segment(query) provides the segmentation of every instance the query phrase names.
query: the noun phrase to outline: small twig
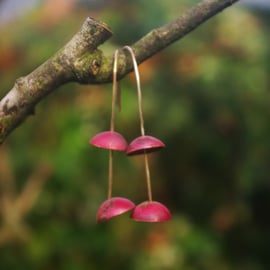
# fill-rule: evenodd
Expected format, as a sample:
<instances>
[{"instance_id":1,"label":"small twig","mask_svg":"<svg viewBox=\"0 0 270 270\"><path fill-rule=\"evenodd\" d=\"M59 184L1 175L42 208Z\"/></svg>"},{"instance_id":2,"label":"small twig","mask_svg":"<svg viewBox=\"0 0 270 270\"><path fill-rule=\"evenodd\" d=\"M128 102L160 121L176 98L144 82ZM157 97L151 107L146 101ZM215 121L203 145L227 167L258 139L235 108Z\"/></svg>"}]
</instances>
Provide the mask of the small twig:
<instances>
[{"instance_id":1,"label":"small twig","mask_svg":"<svg viewBox=\"0 0 270 270\"><path fill-rule=\"evenodd\" d=\"M37 198L40 193L45 182L49 177L51 173L51 168L46 165L41 164L33 173L26 182L24 187L20 194L16 195L12 185L12 193L9 192L9 187L2 189L2 193L0 199L0 206L2 221L2 225L0 229L0 244L6 243L6 242L14 240L21 240L26 239L30 232L29 228L24 222L24 218L29 212L32 208L36 202ZM7 178L3 177L2 182Z\"/></svg>"},{"instance_id":2,"label":"small twig","mask_svg":"<svg viewBox=\"0 0 270 270\"><path fill-rule=\"evenodd\" d=\"M40 164L30 177L26 183L20 195L17 196L17 198L14 202L13 201L14 207L21 217L28 213L35 203L38 197L42 190L42 188L44 184L49 178L51 174L51 169L48 165Z\"/></svg>"}]
</instances>

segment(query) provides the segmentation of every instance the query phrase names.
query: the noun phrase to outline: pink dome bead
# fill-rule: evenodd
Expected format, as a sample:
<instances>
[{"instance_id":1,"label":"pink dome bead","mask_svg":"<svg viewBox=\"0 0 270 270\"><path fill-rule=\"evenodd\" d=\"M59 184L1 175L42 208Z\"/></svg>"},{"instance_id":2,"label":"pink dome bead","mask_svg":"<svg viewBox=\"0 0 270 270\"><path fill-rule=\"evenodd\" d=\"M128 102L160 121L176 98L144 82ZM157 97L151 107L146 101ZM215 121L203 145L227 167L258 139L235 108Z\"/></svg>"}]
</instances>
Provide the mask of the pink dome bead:
<instances>
[{"instance_id":1,"label":"pink dome bead","mask_svg":"<svg viewBox=\"0 0 270 270\"><path fill-rule=\"evenodd\" d=\"M128 199L120 197L114 197L112 198L107 200L102 203L99 208L96 215L96 219L98 223L104 222L112 218L122 214L133 209L136 206L133 202Z\"/></svg>"},{"instance_id":2,"label":"pink dome bead","mask_svg":"<svg viewBox=\"0 0 270 270\"><path fill-rule=\"evenodd\" d=\"M125 151L127 147L127 143L123 136L119 133L114 131L106 131L99 133L92 138L89 142L91 144L97 147L112 150L121 151Z\"/></svg>"},{"instance_id":3,"label":"pink dome bead","mask_svg":"<svg viewBox=\"0 0 270 270\"><path fill-rule=\"evenodd\" d=\"M161 140L160 140L155 137L147 135L143 135L136 138L129 144L126 150L126 154L129 155L133 155L147 153L156 151L166 146L165 145Z\"/></svg>"},{"instance_id":4,"label":"pink dome bead","mask_svg":"<svg viewBox=\"0 0 270 270\"><path fill-rule=\"evenodd\" d=\"M158 202L154 201L145 201L135 207L131 215L131 219L141 222L162 222L169 221L171 218L171 214L168 208L164 205Z\"/></svg>"}]
</instances>

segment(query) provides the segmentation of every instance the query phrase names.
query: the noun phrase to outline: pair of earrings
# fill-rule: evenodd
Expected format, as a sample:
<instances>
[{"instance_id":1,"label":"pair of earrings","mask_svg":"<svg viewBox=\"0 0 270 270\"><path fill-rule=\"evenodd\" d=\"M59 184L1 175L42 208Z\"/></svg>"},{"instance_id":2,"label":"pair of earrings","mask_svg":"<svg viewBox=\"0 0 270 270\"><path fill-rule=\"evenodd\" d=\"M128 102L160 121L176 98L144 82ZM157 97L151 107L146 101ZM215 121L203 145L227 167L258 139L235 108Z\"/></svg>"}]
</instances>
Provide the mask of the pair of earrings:
<instances>
[{"instance_id":1,"label":"pair of earrings","mask_svg":"<svg viewBox=\"0 0 270 270\"><path fill-rule=\"evenodd\" d=\"M103 222L124 213L132 210L130 218L136 221L147 222L163 222L171 219L171 214L167 207L159 202L153 201L152 196L150 172L148 157L148 153L156 151L164 147L164 143L160 140L152 136L146 135L145 134L142 106L142 97L138 67L134 53L131 47L125 46L123 49L127 50L131 55L136 77L140 125L141 135L133 140L129 145L122 135L114 130L114 120L117 91L117 74L118 50L116 50L114 54L113 77L112 102L110 130L99 133L92 138L89 143L97 147L107 149L109 150L109 162L108 185L108 199L102 203L99 208L96 215L97 222ZM123 151L129 156L140 154L144 155L148 200L145 201L136 206L133 202L126 198L120 197L112 197L113 171L113 151Z\"/></svg>"}]
</instances>

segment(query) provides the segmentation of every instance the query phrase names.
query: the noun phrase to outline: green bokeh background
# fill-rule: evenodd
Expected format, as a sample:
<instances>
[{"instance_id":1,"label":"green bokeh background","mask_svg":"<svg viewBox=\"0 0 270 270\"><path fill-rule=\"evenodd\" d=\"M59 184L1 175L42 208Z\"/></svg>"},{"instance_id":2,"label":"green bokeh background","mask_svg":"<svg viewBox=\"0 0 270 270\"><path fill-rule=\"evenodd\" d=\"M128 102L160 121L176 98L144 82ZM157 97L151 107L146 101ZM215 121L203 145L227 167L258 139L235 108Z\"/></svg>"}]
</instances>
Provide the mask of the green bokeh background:
<instances>
[{"instance_id":1,"label":"green bokeh background","mask_svg":"<svg viewBox=\"0 0 270 270\"><path fill-rule=\"evenodd\" d=\"M128 214L116 218L104 224L96 224L95 212L107 195L108 151L92 148L88 143L89 139L97 133L109 128L111 97L111 85L88 85L66 84L40 103L36 108L35 115L14 131L0 148L0 158L1 198L8 192L13 193L12 202L22 194L29 179L39 167L51 172L31 208L19 222L6 225L3 213L4 204L1 200L0 233L0 269L82 270L91 269L164 270L174 269L193 270L265 270L270 269L269 251L270 247L270 167L270 55L269 44L270 40L269 15L266 10L256 10L237 4L221 13L181 40L140 65L143 95L143 104L146 132L163 140L167 146L161 152L151 154L150 161L154 199L166 204L172 212L173 218L169 223L153 224L137 223L129 219ZM112 28L114 35L102 48L106 54L112 53L114 49L132 43L152 29L176 18L196 1L149 1L137 0L103 2L97 6L78 4L66 15L50 26L50 17L40 20L44 7L43 3L20 18L0 27L0 65L1 97L11 88L17 77L26 75L64 45L77 32L87 15L103 20ZM144 167L140 157L127 157L121 153L116 153L113 195L127 197L137 203L146 199ZM122 111L116 115L116 129L130 141L140 134L135 80L132 74L121 80L122 98ZM5 239L3 231L7 226L11 231L11 235ZM9 212L16 216L17 208L11 208Z\"/></svg>"}]
</instances>

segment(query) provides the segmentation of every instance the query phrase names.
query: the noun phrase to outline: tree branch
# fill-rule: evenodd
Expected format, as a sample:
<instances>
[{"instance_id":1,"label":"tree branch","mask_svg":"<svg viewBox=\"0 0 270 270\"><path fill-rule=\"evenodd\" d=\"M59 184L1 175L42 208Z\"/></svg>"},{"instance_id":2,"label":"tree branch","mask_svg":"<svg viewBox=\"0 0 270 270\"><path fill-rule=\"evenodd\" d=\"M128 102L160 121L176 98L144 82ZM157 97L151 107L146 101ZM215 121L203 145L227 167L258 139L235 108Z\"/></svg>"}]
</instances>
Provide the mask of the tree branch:
<instances>
[{"instance_id":1,"label":"tree branch","mask_svg":"<svg viewBox=\"0 0 270 270\"><path fill-rule=\"evenodd\" d=\"M80 31L60 50L43 64L28 75L17 79L13 87L0 102L0 145L8 135L12 131L26 119L28 115L33 114L35 105L46 96L53 91L59 86L72 81L84 84L98 84L110 82L112 79L112 66L113 56L106 56L97 47L111 37L112 33L108 26L104 23L91 18L88 18L84 23ZM204 0L186 12L177 19L159 28L153 30L140 39L132 46L138 63L142 62L187 34L196 28L201 24L239 0ZM119 50L119 79L123 77L132 70L132 63L128 54L124 50Z\"/></svg>"}]
</instances>

